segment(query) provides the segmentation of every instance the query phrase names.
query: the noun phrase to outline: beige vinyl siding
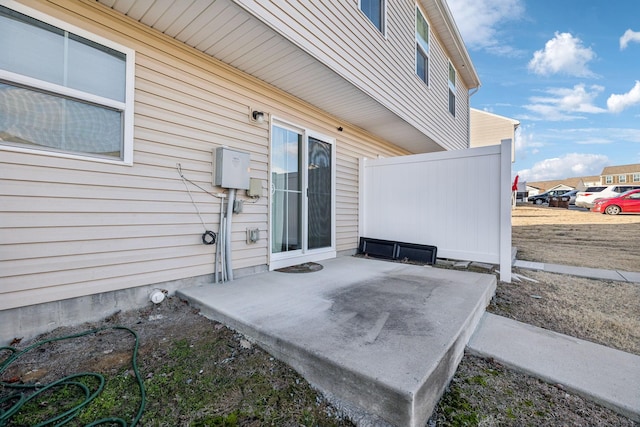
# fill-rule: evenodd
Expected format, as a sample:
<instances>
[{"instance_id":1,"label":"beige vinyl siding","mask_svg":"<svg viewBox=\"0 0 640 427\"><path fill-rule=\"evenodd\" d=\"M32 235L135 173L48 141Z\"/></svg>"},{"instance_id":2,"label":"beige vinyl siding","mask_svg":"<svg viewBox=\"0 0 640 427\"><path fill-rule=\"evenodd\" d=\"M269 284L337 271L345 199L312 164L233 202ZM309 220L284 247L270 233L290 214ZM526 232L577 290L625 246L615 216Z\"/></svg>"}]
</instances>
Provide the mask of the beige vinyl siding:
<instances>
[{"instance_id":1,"label":"beige vinyl siding","mask_svg":"<svg viewBox=\"0 0 640 427\"><path fill-rule=\"evenodd\" d=\"M500 144L502 139L514 138L514 125L515 121L477 110L471 110L471 146L477 147Z\"/></svg>"},{"instance_id":2,"label":"beige vinyl siding","mask_svg":"<svg viewBox=\"0 0 640 427\"><path fill-rule=\"evenodd\" d=\"M258 125L249 121L249 108L257 108L296 124L336 138L336 238L338 251L357 247L358 215L358 160L360 156L372 157L405 154L404 150L373 137L282 92L95 3L74 2L71 12L67 1L56 0L60 5L25 0L31 7L136 50L134 166L108 164L91 161L48 156L46 152L28 153L0 150L0 310L51 301L214 273L214 247L200 244L203 228L176 169L179 162L185 176L214 193L223 190L211 186L211 152L214 147L224 145L251 153L251 176L262 179L264 196L268 195L269 123ZM234 215L232 235L234 269L265 265L268 261L268 198L245 201L243 214ZM208 228L217 231L220 200L190 185L191 192ZM245 244L246 227L258 227L262 238L254 245ZM337 125L344 126L344 132L337 132Z\"/></svg>"},{"instance_id":3,"label":"beige vinyl siding","mask_svg":"<svg viewBox=\"0 0 640 427\"><path fill-rule=\"evenodd\" d=\"M518 121L505 117L475 109L470 109L470 147L479 147L500 144L503 139L511 139L513 143L512 146L512 162L515 161L515 131L519 123Z\"/></svg>"},{"instance_id":4,"label":"beige vinyl siding","mask_svg":"<svg viewBox=\"0 0 640 427\"><path fill-rule=\"evenodd\" d=\"M386 36L381 34L358 8L357 0L327 0L323 2L288 2L237 0L240 4L264 22L297 44L310 54L420 130L446 149L468 148L468 113L457 115L455 119L448 117L448 56L438 35L430 24L430 83L428 88L415 74L415 3L411 1L387 1ZM468 106L468 89L463 82L458 82L457 94L458 110L462 113ZM425 17L429 20L428 14L424 11Z\"/></svg>"}]
</instances>

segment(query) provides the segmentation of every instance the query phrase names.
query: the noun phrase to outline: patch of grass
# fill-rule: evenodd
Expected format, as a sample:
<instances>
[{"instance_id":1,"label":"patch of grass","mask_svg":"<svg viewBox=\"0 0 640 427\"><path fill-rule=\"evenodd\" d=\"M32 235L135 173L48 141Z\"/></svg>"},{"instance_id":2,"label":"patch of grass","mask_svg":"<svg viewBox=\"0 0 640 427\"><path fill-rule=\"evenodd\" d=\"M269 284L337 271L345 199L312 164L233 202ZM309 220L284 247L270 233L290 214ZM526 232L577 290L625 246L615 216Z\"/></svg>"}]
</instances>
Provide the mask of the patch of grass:
<instances>
[{"instance_id":1,"label":"patch of grass","mask_svg":"<svg viewBox=\"0 0 640 427\"><path fill-rule=\"evenodd\" d=\"M174 342L169 351L169 360L156 368L145 382L148 396L148 403L142 422L165 423L170 424L175 420L195 417L193 423L200 426L277 425L287 424L293 419L299 425L317 425L326 419L317 400L317 393L288 368L272 358L265 358L262 352L230 346L223 341L209 341L197 342L181 339ZM170 407L162 403L168 401L174 402Z\"/></svg>"},{"instance_id":2,"label":"patch of grass","mask_svg":"<svg viewBox=\"0 0 640 427\"><path fill-rule=\"evenodd\" d=\"M484 376L480 375L477 375L470 378L467 378L466 381L471 384L482 385L480 386L485 386L487 385L487 381Z\"/></svg>"},{"instance_id":3,"label":"patch of grass","mask_svg":"<svg viewBox=\"0 0 640 427\"><path fill-rule=\"evenodd\" d=\"M610 425L633 427L637 425L631 421L593 403L568 393L564 389L543 382L534 378L507 369L495 361L465 355L447 391L441 399L428 425L443 426L546 426L587 425L591 426Z\"/></svg>"},{"instance_id":4,"label":"patch of grass","mask_svg":"<svg viewBox=\"0 0 640 427\"><path fill-rule=\"evenodd\" d=\"M479 425L479 416L470 403L464 396L461 388L454 383L440 401L436 410L445 416L438 420L438 425L445 427L452 427L475 426Z\"/></svg>"},{"instance_id":5,"label":"patch of grass","mask_svg":"<svg viewBox=\"0 0 640 427\"><path fill-rule=\"evenodd\" d=\"M225 416L208 416L194 421L192 424L193 427L236 427L238 424L238 412L233 412Z\"/></svg>"},{"instance_id":6,"label":"patch of grass","mask_svg":"<svg viewBox=\"0 0 640 427\"><path fill-rule=\"evenodd\" d=\"M147 426L297 426L354 426L332 407L294 371L232 331L191 312L188 326L167 319L174 314L169 307L163 307L165 323L145 324L138 321L141 344L138 355L138 365L146 389L146 404L140 424ZM19 378L35 366L47 366L50 377L58 378L72 372L97 369L105 376L104 390L65 426L80 427L104 418L120 418L130 424L139 411L141 398L137 380L127 361L127 352L132 347L119 336L106 333L79 341L68 342L64 352L61 346L32 354L33 358L15 366L7 377ZM82 401L85 394L69 386L58 388L29 403L3 427L31 426L59 414ZM0 401L13 392L0 385ZM93 391L100 382L88 379L87 387ZM14 401L0 403L0 412L6 410ZM176 314L185 313L176 309Z\"/></svg>"},{"instance_id":7,"label":"patch of grass","mask_svg":"<svg viewBox=\"0 0 640 427\"><path fill-rule=\"evenodd\" d=\"M86 425L99 419L108 418L120 418L129 422L136 416L141 402L141 397L138 385L134 375L130 374L129 371L123 371L114 376L107 376L103 391L88 405L81 411L77 419L79 425Z\"/></svg>"},{"instance_id":8,"label":"patch of grass","mask_svg":"<svg viewBox=\"0 0 640 427\"><path fill-rule=\"evenodd\" d=\"M50 387L22 388L14 391L24 394L26 401L22 407L10 419L10 426L29 426L47 422L57 425L77 416L69 425L79 424L83 425L87 423L82 421L84 413L96 403L96 399L89 400L90 396L99 391L100 381L96 375L87 374L74 377ZM18 401L12 400L8 402L12 405Z\"/></svg>"}]
</instances>

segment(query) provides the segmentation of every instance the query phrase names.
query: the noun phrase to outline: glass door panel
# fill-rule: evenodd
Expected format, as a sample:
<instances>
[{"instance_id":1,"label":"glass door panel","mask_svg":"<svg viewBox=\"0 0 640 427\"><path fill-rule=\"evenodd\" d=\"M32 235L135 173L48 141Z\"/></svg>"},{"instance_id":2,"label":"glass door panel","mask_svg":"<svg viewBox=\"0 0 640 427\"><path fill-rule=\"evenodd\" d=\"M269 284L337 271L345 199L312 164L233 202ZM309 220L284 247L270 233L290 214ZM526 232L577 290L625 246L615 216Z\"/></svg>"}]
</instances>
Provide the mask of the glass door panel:
<instances>
[{"instance_id":1,"label":"glass door panel","mask_svg":"<svg viewBox=\"0 0 640 427\"><path fill-rule=\"evenodd\" d=\"M302 135L290 130L274 126L272 138L272 175L271 179L272 191L272 254L301 250L303 245L302 226L302 177L300 172L302 149Z\"/></svg>"},{"instance_id":2,"label":"glass door panel","mask_svg":"<svg viewBox=\"0 0 640 427\"><path fill-rule=\"evenodd\" d=\"M308 249L315 249L331 246L332 228L332 145L309 136L308 141L307 173L308 175Z\"/></svg>"}]
</instances>

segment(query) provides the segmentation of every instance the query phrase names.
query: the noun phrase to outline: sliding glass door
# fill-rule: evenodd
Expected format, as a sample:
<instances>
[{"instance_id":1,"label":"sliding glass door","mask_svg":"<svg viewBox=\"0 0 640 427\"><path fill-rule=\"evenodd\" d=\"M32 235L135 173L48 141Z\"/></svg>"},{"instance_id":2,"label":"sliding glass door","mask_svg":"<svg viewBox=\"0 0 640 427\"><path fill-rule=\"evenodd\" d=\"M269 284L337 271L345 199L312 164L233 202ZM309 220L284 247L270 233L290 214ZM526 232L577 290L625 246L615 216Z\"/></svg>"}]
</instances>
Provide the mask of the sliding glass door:
<instances>
[{"instance_id":1,"label":"sliding glass door","mask_svg":"<svg viewBox=\"0 0 640 427\"><path fill-rule=\"evenodd\" d=\"M315 138L309 136L308 140L307 163L307 194L308 208L307 212L308 220L308 249L315 249L331 246L332 214L332 145Z\"/></svg>"},{"instance_id":2,"label":"sliding glass door","mask_svg":"<svg viewBox=\"0 0 640 427\"><path fill-rule=\"evenodd\" d=\"M271 145L271 259L283 265L304 261L315 253L333 251L334 219L334 157L332 140L318 135L310 135L308 131L286 125L274 124L272 128Z\"/></svg>"},{"instance_id":3,"label":"sliding glass door","mask_svg":"<svg viewBox=\"0 0 640 427\"><path fill-rule=\"evenodd\" d=\"M302 149L302 135L294 131L274 126L272 141L271 192L271 205L272 222L271 245L272 253L283 253L302 250L302 176L300 172Z\"/></svg>"}]
</instances>

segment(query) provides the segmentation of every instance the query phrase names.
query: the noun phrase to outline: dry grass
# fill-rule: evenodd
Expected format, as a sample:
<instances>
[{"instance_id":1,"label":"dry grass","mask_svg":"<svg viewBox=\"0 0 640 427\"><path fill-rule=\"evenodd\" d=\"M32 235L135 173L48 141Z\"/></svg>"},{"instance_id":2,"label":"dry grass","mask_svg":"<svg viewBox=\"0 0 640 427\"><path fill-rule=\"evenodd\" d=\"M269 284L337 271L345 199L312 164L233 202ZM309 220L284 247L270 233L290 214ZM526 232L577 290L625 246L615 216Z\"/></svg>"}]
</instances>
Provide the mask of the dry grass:
<instances>
[{"instance_id":1,"label":"dry grass","mask_svg":"<svg viewBox=\"0 0 640 427\"><path fill-rule=\"evenodd\" d=\"M640 239L636 238L640 230L640 215L624 215L612 216L583 211L554 208L526 206L519 206L512 212L512 245L518 248L518 259L550 263L630 271L640 271Z\"/></svg>"},{"instance_id":2,"label":"dry grass","mask_svg":"<svg viewBox=\"0 0 640 427\"><path fill-rule=\"evenodd\" d=\"M465 355L447 392L440 401L429 426L638 426L638 424L596 404L566 392L561 385L548 384L523 374L505 368L493 361ZM640 284L595 280L545 272L518 270L519 274L537 281L500 283L488 311L550 330L640 355ZM636 237L640 228L640 215L608 216L582 211L570 211L565 209L519 206L513 213L513 245L518 248L518 259L541 262L600 268L640 271L640 240Z\"/></svg>"},{"instance_id":3,"label":"dry grass","mask_svg":"<svg viewBox=\"0 0 640 427\"><path fill-rule=\"evenodd\" d=\"M492 360L481 359L467 354L463 359L450 385L449 390L440 401L428 427L445 427L478 426L486 427L595 426L637 427L637 423L595 403L569 393L560 385L547 383L509 369Z\"/></svg>"},{"instance_id":4,"label":"dry grass","mask_svg":"<svg viewBox=\"0 0 640 427\"><path fill-rule=\"evenodd\" d=\"M524 281L511 284L500 283L495 299L489 310L501 315L544 328L640 355L640 284L588 279L544 272L524 271L518 272L540 283ZM640 240L635 237L640 229L640 215L609 216L588 212L553 208L518 206L513 212L513 245L518 248L518 259L541 262L598 268L640 271Z\"/></svg>"},{"instance_id":5,"label":"dry grass","mask_svg":"<svg viewBox=\"0 0 640 427\"><path fill-rule=\"evenodd\" d=\"M540 327L640 355L640 285L631 283L596 280L543 272L517 271L527 277L535 279L538 283L528 281L516 282L511 284L501 283L494 299L488 310L497 314Z\"/></svg>"}]
</instances>

